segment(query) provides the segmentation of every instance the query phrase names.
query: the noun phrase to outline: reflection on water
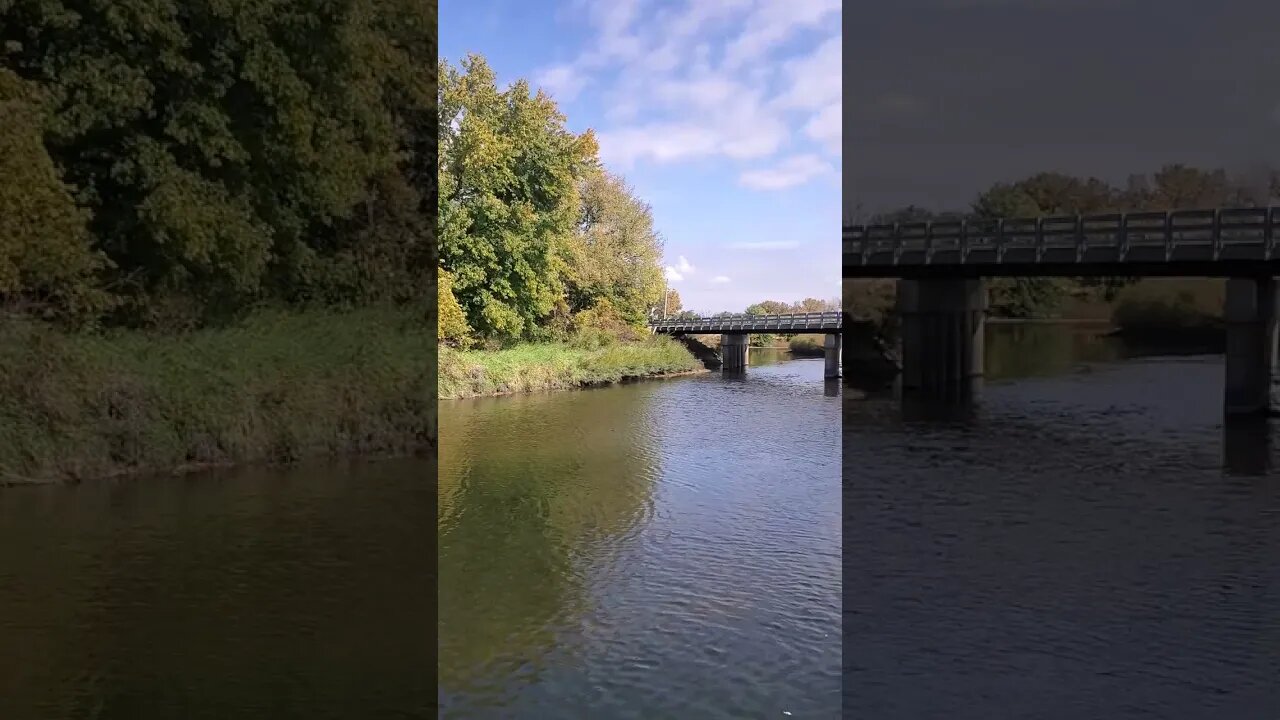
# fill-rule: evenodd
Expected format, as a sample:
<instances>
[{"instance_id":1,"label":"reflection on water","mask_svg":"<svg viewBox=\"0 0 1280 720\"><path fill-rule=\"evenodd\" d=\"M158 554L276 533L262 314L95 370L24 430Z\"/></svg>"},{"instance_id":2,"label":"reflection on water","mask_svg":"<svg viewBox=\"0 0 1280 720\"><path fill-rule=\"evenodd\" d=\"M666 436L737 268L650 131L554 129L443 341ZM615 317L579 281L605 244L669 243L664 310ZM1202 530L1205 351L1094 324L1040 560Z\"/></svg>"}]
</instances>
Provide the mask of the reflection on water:
<instances>
[{"instance_id":1,"label":"reflection on water","mask_svg":"<svg viewBox=\"0 0 1280 720\"><path fill-rule=\"evenodd\" d=\"M781 362L781 353L754 350L746 374L705 376L584 391L441 404L439 553L440 571L439 673L442 716L463 718L529 718L783 717L839 718L839 401L824 383L822 359Z\"/></svg>"},{"instance_id":2,"label":"reflection on water","mask_svg":"<svg viewBox=\"0 0 1280 720\"><path fill-rule=\"evenodd\" d=\"M1238 475L1266 476L1272 469L1272 444L1273 428L1272 421L1265 418L1246 417L1244 418L1231 418L1225 421L1223 429L1223 453L1224 465L1228 472Z\"/></svg>"},{"instance_id":3,"label":"reflection on water","mask_svg":"<svg viewBox=\"0 0 1280 720\"><path fill-rule=\"evenodd\" d=\"M428 717L433 699L430 692L432 579L422 558L433 548L427 516L434 466L423 461L397 460L122 481L87 482L79 486L11 488L0 490L0 686L0 719L96 718L128 720L214 718Z\"/></svg>"},{"instance_id":4,"label":"reflection on water","mask_svg":"<svg viewBox=\"0 0 1280 720\"><path fill-rule=\"evenodd\" d=\"M1280 479L1270 469L1275 422L1223 422L1221 356L1146 357L1085 327L997 326L988 328L987 378L978 401L964 406L905 405L892 398L845 399L843 414L844 471L845 709L847 717L902 718L1079 717L1280 718L1280 627L1274 610L1280 597L1280 564L1273 558L1280 536Z\"/></svg>"}]
</instances>

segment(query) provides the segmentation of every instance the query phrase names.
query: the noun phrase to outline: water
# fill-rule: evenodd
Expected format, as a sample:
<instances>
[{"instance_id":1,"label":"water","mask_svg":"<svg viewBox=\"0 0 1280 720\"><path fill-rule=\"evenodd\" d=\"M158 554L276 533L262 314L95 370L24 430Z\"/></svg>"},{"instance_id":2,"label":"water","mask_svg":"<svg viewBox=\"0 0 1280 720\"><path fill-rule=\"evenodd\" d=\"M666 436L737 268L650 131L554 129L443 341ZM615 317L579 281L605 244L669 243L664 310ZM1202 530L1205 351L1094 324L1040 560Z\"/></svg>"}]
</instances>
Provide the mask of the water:
<instances>
[{"instance_id":1,"label":"water","mask_svg":"<svg viewBox=\"0 0 1280 720\"><path fill-rule=\"evenodd\" d=\"M744 379L709 375L596 390L443 404L437 535L429 535L434 466L414 459L310 465L68 486L0 490L0 718L424 718L436 714L460 718L840 717L840 445L845 449L845 716L856 718L1280 718L1280 489L1271 424L1222 424L1220 356L1150 357L1078 327L1015 326L990 329L990 376L977 406L961 413L874 397L841 403L817 359L780 363L763 352ZM439 542L439 621L432 603L431 551ZM432 622L438 631L439 675L432 679Z\"/></svg>"},{"instance_id":2,"label":"water","mask_svg":"<svg viewBox=\"0 0 1280 720\"><path fill-rule=\"evenodd\" d=\"M989 327L988 363L992 371L977 406L963 413L901 403L888 398L846 399L844 406L845 668L846 716L860 718L1274 718L1280 715L1280 481L1272 469L1275 429L1264 421L1222 426L1222 356L1142 357L1081 327Z\"/></svg>"},{"instance_id":3,"label":"water","mask_svg":"<svg viewBox=\"0 0 1280 720\"><path fill-rule=\"evenodd\" d=\"M432 716L431 633L430 518L433 465L414 459L301 466L285 470L246 469L233 472L67 486L0 488L0 718L7 720L78 718L140 720L182 718L424 718Z\"/></svg>"},{"instance_id":4,"label":"water","mask_svg":"<svg viewBox=\"0 0 1280 720\"><path fill-rule=\"evenodd\" d=\"M834 383L824 383L822 359L765 364L778 356L752 351L753 367L739 379L715 374L595 390L442 404L439 503L439 675L442 718L747 718L762 717L839 718L840 694L840 609L839 400Z\"/></svg>"}]
</instances>

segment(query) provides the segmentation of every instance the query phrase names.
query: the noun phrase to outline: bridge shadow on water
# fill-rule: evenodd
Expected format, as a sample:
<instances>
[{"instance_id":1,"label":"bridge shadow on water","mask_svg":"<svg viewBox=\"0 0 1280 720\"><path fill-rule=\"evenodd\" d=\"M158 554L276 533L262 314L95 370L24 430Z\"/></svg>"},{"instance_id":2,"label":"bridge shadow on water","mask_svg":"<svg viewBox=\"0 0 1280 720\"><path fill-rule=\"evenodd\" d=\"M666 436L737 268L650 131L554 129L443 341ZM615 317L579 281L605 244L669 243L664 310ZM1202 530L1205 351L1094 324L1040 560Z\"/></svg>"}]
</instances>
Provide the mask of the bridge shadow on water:
<instances>
[{"instance_id":1,"label":"bridge shadow on water","mask_svg":"<svg viewBox=\"0 0 1280 720\"><path fill-rule=\"evenodd\" d=\"M983 421L983 397L984 381L980 378L963 386L951 388L944 392L903 391L898 381L887 387L882 384L858 387L858 383L845 380L842 384L855 390L846 394L846 402L873 401L892 402L896 405L901 421L909 424L950 426L961 425L979 426ZM1276 467L1273 455L1275 442L1273 438L1280 429L1280 418L1258 416L1224 417L1221 433L1222 469L1227 476L1248 477L1268 477ZM829 396L838 396L840 381L828 380L823 393Z\"/></svg>"},{"instance_id":2,"label":"bridge shadow on water","mask_svg":"<svg viewBox=\"0 0 1280 720\"><path fill-rule=\"evenodd\" d=\"M1264 417L1229 418L1223 425L1223 458L1224 468L1228 474L1238 476L1256 476L1261 477L1269 475L1273 467L1272 454L1272 436L1274 429L1272 421Z\"/></svg>"}]
</instances>

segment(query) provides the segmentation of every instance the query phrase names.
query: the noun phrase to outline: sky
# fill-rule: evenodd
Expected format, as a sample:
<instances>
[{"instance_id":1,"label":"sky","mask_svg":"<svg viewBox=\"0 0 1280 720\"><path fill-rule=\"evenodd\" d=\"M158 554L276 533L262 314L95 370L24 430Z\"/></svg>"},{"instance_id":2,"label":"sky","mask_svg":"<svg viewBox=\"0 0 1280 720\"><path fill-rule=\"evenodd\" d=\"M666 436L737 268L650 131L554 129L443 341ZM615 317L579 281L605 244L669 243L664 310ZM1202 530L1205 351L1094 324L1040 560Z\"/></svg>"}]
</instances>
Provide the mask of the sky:
<instances>
[{"instance_id":1,"label":"sky","mask_svg":"<svg viewBox=\"0 0 1280 720\"><path fill-rule=\"evenodd\" d=\"M483 54L503 85L523 77L555 98L573 131L595 130L604 166L623 177L652 208L656 230L663 236L667 282L680 293L684 308L702 312L739 311L760 300L834 299L840 295L841 143L841 15L840 0L440 0L440 55L455 66L469 53Z\"/></svg>"},{"instance_id":2,"label":"sky","mask_svg":"<svg viewBox=\"0 0 1280 720\"><path fill-rule=\"evenodd\" d=\"M989 185L1051 170L1094 176L1123 185L1131 173L1149 173L1174 162L1249 174L1264 165L1280 166L1280 0L863 0L845 12L846 50L843 57L844 113L843 216L852 216L860 204L864 214L913 204L936 210L963 209Z\"/></svg>"}]
</instances>

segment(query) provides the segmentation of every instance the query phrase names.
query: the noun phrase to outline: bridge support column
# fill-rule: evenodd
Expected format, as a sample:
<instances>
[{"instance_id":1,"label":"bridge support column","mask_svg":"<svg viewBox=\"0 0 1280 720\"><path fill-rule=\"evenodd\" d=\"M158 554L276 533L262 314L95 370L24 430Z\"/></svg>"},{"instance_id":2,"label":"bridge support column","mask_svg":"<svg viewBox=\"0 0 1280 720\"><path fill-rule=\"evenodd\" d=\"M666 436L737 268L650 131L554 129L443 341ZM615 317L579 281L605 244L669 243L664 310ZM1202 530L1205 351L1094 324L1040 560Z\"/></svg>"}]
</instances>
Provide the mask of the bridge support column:
<instances>
[{"instance_id":1,"label":"bridge support column","mask_svg":"<svg viewBox=\"0 0 1280 720\"><path fill-rule=\"evenodd\" d=\"M722 368L726 371L741 371L746 369L748 365L749 341L749 335L743 334L722 334L721 339L721 354L723 363Z\"/></svg>"},{"instance_id":2,"label":"bridge support column","mask_svg":"<svg viewBox=\"0 0 1280 720\"><path fill-rule=\"evenodd\" d=\"M1231 278L1227 280L1224 307L1224 317L1226 325L1226 357L1224 397L1224 410L1227 415L1255 415L1267 413L1271 408L1271 391L1277 340L1277 289L1275 278Z\"/></svg>"},{"instance_id":3,"label":"bridge support column","mask_svg":"<svg viewBox=\"0 0 1280 720\"><path fill-rule=\"evenodd\" d=\"M901 326L901 357L903 390L950 397L955 391L969 388L983 373L983 334L987 301L985 282L980 279L899 280L897 300Z\"/></svg>"},{"instance_id":4,"label":"bridge support column","mask_svg":"<svg viewBox=\"0 0 1280 720\"><path fill-rule=\"evenodd\" d=\"M839 378L841 374L842 334L830 333L825 336L824 346L825 352L825 378Z\"/></svg>"}]
</instances>

